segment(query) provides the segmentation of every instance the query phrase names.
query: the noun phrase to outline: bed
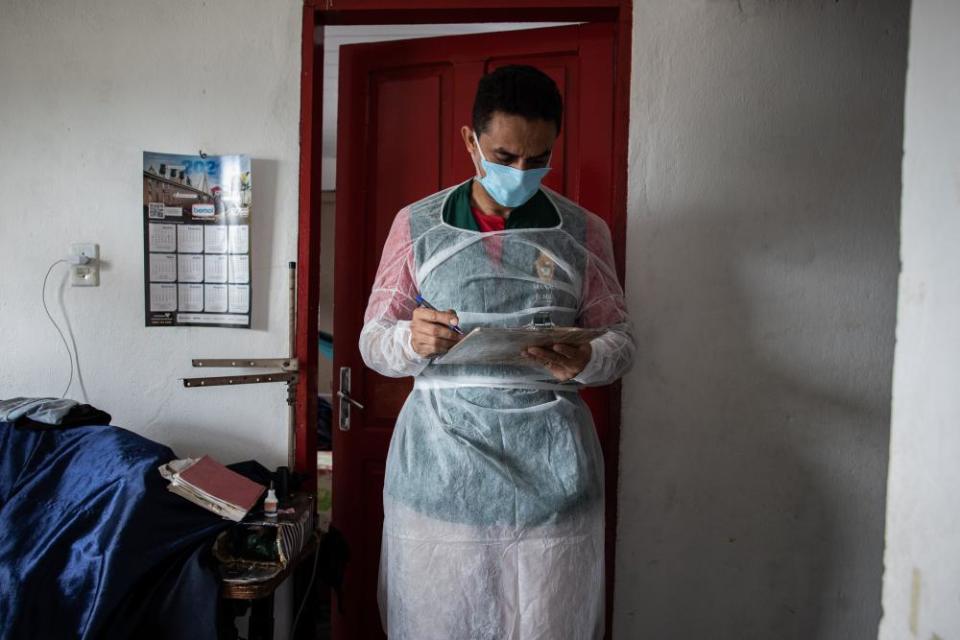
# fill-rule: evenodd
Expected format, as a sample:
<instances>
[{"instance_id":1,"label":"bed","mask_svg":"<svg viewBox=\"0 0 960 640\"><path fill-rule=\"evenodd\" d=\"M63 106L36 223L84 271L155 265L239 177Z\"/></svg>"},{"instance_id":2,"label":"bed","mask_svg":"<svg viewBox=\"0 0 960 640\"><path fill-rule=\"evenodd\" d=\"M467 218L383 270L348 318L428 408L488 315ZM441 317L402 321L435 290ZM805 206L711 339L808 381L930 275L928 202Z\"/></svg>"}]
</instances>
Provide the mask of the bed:
<instances>
[{"instance_id":1,"label":"bed","mask_svg":"<svg viewBox=\"0 0 960 640\"><path fill-rule=\"evenodd\" d=\"M157 468L176 457L169 448L124 429L105 425L35 429L0 421L0 640L28 638L61 639L187 638L201 640L217 638L218 577L207 550L218 533L231 524L169 492Z\"/></svg>"}]
</instances>

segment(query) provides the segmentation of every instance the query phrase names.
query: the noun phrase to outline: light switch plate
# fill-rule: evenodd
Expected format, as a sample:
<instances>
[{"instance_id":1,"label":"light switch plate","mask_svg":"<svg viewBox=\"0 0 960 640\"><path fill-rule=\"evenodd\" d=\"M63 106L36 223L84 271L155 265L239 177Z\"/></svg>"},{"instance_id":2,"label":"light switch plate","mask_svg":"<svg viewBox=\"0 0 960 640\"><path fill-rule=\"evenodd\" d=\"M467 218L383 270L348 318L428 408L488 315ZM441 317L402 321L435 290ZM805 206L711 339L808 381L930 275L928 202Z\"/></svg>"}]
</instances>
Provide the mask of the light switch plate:
<instances>
[{"instance_id":1,"label":"light switch plate","mask_svg":"<svg viewBox=\"0 0 960 640\"><path fill-rule=\"evenodd\" d=\"M77 287L82 286L99 286L100 265L99 254L99 245L94 243L73 243L70 248L70 255L82 255L91 258L90 262L84 265L71 265L71 286Z\"/></svg>"}]
</instances>

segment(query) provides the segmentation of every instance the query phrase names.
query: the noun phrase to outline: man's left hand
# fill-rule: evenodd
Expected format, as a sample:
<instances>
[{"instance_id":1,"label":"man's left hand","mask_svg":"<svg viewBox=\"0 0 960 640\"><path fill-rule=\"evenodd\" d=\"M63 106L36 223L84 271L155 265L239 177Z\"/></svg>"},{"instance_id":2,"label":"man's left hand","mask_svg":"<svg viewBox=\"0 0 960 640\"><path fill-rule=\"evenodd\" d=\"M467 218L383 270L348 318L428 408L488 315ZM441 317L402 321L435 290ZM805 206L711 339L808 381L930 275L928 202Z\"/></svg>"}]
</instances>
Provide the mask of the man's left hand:
<instances>
[{"instance_id":1,"label":"man's left hand","mask_svg":"<svg viewBox=\"0 0 960 640\"><path fill-rule=\"evenodd\" d=\"M522 352L523 356L535 361L548 369L557 380L565 382L573 378L585 368L590 359L592 352L591 344L587 343L580 345L555 344L550 347L529 347Z\"/></svg>"}]
</instances>

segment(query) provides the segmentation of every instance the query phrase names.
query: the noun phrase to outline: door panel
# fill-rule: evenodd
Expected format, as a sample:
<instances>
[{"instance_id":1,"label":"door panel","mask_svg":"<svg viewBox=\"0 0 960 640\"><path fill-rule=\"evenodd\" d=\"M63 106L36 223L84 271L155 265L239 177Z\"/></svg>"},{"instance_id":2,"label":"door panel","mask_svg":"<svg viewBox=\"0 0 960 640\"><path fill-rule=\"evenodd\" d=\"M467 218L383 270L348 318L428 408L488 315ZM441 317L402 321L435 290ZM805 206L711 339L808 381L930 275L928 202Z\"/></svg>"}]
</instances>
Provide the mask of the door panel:
<instances>
[{"instance_id":1,"label":"door panel","mask_svg":"<svg viewBox=\"0 0 960 640\"><path fill-rule=\"evenodd\" d=\"M609 24L588 24L579 26L343 46L340 53L334 324L335 348L334 372L348 366L352 373L352 395L367 406L364 410L352 410L350 431L334 430L333 522L346 536L351 552L343 587L342 614L333 608L334 639L343 640L382 638L376 595L381 528L384 463L395 418L412 385L412 379L388 379L363 366L357 346L365 307L392 219L403 206L468 178L475 173L458 129L469 122L479 77L499 66L517 63L532 64L544 70L557 82L565 102L564 124L545 183L609 220L613 185L613 100L614 26ZM593 412L606 457L616 455L616 443L606 442L609 390L601 389L585 394Z\"/></svg>"}]
</instances>

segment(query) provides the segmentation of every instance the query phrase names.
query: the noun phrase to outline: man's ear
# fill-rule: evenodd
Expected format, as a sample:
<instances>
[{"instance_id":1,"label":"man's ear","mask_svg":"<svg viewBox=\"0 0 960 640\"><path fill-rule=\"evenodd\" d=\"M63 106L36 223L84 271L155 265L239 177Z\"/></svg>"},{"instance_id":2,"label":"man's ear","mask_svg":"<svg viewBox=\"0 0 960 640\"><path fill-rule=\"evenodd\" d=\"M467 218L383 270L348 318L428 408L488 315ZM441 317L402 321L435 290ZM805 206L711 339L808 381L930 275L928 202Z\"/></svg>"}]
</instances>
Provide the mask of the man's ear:
<instances>
[{"instance_id":1,"label":"man's ear","mask_svg":"<svg viewBox=\"0 0 960 640\"><path fill-rule=\"evenodd\" d=\"M467 151L471 154L474 150L474 145L473 141L472 128L469 126L466 125L462 126L460 131L466 147Z\"/></svg>"}]
</instances>

